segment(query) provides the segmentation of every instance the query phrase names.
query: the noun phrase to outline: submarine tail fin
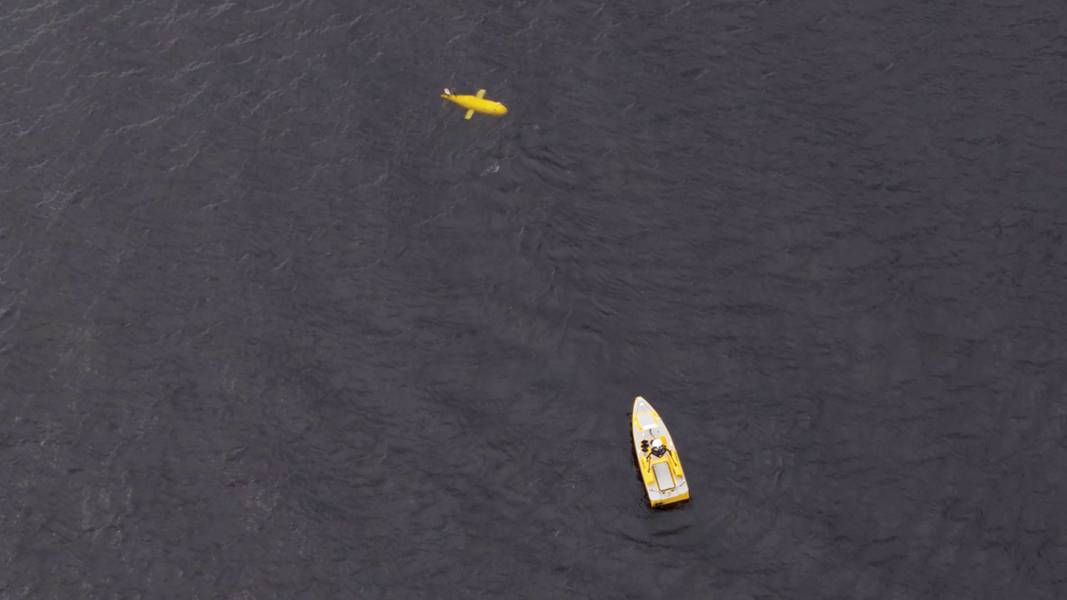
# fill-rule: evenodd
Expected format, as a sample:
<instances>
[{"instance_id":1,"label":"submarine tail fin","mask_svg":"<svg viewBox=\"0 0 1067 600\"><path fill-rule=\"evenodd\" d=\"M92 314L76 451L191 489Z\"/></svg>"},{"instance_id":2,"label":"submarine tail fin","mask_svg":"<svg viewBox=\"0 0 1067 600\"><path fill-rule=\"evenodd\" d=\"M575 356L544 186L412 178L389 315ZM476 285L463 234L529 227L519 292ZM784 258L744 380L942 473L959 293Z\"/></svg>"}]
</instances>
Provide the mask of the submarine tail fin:
<instances>
[{"instance_id":1,"label":"submarine tail fin","mask_svg":"<svg viewBox=\"0 0 1067 600\"><path fill-rule=\"evenodd\" d=\"M468 110L466 113L464 118L469 121L473 116L475 111L473 110Z\"/></svg>"}]
</instances>

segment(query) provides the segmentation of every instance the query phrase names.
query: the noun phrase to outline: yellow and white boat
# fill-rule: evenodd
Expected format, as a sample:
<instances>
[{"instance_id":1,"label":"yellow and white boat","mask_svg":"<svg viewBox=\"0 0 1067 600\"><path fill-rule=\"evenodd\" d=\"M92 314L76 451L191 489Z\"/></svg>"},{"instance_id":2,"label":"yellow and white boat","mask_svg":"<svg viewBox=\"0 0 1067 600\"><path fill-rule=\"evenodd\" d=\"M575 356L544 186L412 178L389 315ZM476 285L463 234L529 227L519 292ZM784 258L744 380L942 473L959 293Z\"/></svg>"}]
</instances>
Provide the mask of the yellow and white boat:
<instances>
[{"instance_id":1,"label":"yellow and white boat","mask_svg":"<svg viewBox=\"0 0 1067 600\"><path fill-rule=\"evenodd\" d=\"M668 430L659 415L643 397L637 396L634 401L632 416L632 433L637 461L651 506L658 507L688 500L690 496L688 486L677 450Z\"/></svg>"}]
</instances>

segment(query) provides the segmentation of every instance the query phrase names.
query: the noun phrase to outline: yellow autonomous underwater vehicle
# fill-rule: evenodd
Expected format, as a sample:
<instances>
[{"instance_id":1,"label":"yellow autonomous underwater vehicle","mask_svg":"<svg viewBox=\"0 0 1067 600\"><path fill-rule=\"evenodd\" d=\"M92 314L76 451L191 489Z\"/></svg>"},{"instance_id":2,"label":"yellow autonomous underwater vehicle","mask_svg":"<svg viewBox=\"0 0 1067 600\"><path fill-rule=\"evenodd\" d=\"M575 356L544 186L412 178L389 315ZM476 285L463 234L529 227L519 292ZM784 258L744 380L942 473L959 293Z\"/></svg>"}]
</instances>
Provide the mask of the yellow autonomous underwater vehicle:
<instances>
[{"instance_id":1,"label":"yellow autonomous underwater vehicle","mask_svg":"<svg viewBox=\"0 0 1067 600\"><path fill-rule=\"evenodd\" d=\"M634 401L632 416L632 433L637 462L651 507L663 506L688 500L690 496L688 486L678 453L670 434L659 415L643 397L637 396Z\"/></svg>"},{"instance_id":2,"label":"yellow autonomous underwater vehicle","mask_svg":"<svg viewBox=\"0 0 1067 600\"><path fill-rule=\"evenodd\" d=\"M508 113L508 109L504 104L483 98L487 90L479 89L475 95L456 95L446 87L440 97L467 109L465 119L471 119L475 112L493 116L502 116Z\"/></svg>"}]
</instances>

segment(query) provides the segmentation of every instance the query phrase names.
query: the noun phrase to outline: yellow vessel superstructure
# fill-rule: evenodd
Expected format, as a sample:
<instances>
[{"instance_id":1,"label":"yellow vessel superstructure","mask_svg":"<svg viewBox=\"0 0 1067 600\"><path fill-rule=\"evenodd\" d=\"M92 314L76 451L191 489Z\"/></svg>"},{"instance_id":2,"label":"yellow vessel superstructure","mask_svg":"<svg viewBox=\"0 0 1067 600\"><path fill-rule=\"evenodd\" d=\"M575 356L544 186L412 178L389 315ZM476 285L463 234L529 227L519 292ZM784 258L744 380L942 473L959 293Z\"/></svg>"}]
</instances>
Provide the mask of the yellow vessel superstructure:
<instances>
[{"instance_id":1,"label":"yellow vessel superstructure","mask_svg":"<svg viewBox=\"0 0 1067 600\"><path fill-rule=\"evenodd\" d=\"M643 397L637 396L634 401L632 416L632 432L637 462L646 490L647 496L652 507L664 506L688 500L690 496L688 485L676 447L670 434L658 413Z\"/></svg>"},{"instance_id":2,"label":"yellow vessel superstructure","mask_svg":"<svg viewBox=\"0 0 1067 600\"><path fill-rule=\"evenodd\" d=\"M508 110L506 106L502 103L484 98L486 91L485 89L479 89L475 95L458 95L445 88L440 97L467 109L464 119L471 119L474 113L479 113L494 116L502 116L507 114Z\"/></svg>"}]
</instances>

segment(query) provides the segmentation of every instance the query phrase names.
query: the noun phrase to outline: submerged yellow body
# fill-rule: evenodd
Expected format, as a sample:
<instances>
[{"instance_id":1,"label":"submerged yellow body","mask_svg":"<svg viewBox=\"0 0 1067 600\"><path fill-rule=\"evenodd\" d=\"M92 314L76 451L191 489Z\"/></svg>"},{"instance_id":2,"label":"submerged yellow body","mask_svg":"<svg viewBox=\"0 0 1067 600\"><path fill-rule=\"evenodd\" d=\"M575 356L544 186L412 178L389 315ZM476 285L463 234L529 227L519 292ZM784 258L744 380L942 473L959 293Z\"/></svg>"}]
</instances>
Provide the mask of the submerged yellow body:
<instances>
[{"instance_id":1,"label":"submerged yellow body","mask_svg":"<svg viewBox=\"0 0 1067 600\"><path fill-rule=\"evenodd\" d=\"M684 501L689 499L689 489L678 453L670 434L659 415L643 397L635 397L632 415L632 429L636 458L651 507L662 506ZM666 449L661 456L657 456L653 449L659 445Z\"/></svg>"},{"instance_id":2,"label":"submerged yellow body","mask_svg":"<svg viewBox=\"0 0 1067 600\"><path fill-rule=\"evenodd\" d=\"M468 110L464 117L469 120L475 112L493 116L502 116L508 113L508 109L504 104L483 98L486 90L482 89L478 90L477 95L456 95L446 88L440 96Z\"/></svg>"}]
</instances>

